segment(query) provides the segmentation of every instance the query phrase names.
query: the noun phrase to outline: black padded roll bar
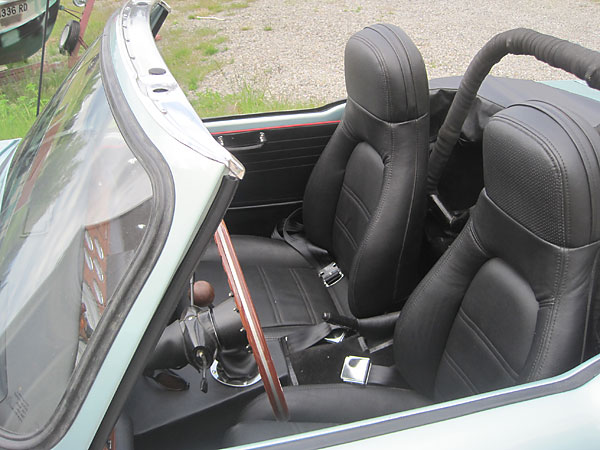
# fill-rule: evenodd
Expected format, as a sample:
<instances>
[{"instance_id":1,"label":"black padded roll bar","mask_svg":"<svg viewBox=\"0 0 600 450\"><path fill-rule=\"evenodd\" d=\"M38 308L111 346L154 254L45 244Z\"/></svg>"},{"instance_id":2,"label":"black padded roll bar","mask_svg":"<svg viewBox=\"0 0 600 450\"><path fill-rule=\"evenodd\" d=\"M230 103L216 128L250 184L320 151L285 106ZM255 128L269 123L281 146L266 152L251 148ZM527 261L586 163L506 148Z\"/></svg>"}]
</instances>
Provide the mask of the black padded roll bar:
<instances>
[{"instance_id":1,"label":"black padded roll bar","mask_svg":"<svg viewBox=\"0 0 600 450\"><path fill-rule=\"evenodd\" d=\"M519 28L501 33L492 38L477 54L468 67L442 126L430 156L427 183L427 193L437 200L437 187L446 164L459 137L461 129L482 82L495 64L508 54L523 55L530 55L554 67L562 69L586 81L589 86L600 90L600 53L585 48L576 44L528 29Z\"/></svg>"}]
</instances>

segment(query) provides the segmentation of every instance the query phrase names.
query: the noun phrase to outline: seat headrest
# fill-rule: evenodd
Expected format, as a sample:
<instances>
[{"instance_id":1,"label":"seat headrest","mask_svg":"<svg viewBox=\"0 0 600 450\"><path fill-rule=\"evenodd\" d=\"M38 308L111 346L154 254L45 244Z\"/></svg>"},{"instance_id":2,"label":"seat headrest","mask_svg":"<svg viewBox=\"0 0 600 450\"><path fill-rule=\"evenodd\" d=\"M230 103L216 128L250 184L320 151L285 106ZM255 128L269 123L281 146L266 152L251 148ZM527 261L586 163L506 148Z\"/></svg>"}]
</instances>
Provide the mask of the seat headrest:
<instances>
[{"instance_id":1,"label":"seat headrest","mask_svg":"<svg viewBox=\"0 0 600 450\"><path fill-rule=\"evenodd\" d=\"M348 41L345 51L345 80L348 97L367 111L381 120L394 123L403 122L419 118L428 111L428 86L426 70L420 53L410 38L398 27L386 24L375 24L356 33Z\"/></svg>"},{"instance_id":2,"label":"seat headrest","mask_svg":"<svg viewBox=\"0 0 600 450\"><path fill-rule=\"evenodd\" d=\"M523 104L514 105L494 115L484 131L483 149L485 190L489 198L508 215L539 237L555 245L572 248L587 245L600 239L600 151L600 134L582 118L573 113L541 101L530 101Z\"/></svg>"}]
</instances>

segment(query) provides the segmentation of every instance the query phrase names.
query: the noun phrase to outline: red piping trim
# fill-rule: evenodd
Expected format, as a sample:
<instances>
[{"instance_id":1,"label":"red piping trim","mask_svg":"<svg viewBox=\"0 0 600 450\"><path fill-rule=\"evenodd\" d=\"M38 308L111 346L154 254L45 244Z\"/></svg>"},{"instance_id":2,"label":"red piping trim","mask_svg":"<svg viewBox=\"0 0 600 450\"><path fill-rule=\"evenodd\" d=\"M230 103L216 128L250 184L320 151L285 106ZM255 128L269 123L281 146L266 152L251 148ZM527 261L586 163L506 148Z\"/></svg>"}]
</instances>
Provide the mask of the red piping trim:
<instances>
[{"instance_id":1,"label":"red piping trim","mask_svg":"<svg viewBox=\"0 0 600 450\"><path fill-rule=\"evenodd\" d=\"M218 132L211 132L211 135L220 135L236 133L255 131L270 130L287 128L294 127L299 127L320 125L335 124L339 124L340 122L338 119L333 121L328 121L300 124L284 125L280 126L268 127L257 128L238 130L234 130Z\"/></svg>"}]
</instances>

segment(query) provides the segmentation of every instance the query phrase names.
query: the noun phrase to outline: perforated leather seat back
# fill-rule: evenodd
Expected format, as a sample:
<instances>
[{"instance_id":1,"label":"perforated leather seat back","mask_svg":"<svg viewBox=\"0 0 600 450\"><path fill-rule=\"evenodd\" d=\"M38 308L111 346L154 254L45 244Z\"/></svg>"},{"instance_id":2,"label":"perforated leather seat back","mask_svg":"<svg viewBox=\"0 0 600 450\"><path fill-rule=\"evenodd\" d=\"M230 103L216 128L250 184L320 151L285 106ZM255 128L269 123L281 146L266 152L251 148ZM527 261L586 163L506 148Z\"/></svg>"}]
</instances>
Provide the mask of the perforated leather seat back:
<instances>
[{"instance_id":1,"label":"perforated leather seat back","mask_svg":"<svg viewBox=\"0 0 600 450\"><path fill-rule=\"evenodd\" d=\"M600 136L584 119L543 102L532 101L510 107L493 117L484 132L484 165L485 187L473 211L472 217L453 245L420 284L407 303L396 328L394 349L398 367L405 378L416 390L438 400L455 398L552 376L570 369L581 361L599 250L600 176Z\"/></svg>"}]
</instances>

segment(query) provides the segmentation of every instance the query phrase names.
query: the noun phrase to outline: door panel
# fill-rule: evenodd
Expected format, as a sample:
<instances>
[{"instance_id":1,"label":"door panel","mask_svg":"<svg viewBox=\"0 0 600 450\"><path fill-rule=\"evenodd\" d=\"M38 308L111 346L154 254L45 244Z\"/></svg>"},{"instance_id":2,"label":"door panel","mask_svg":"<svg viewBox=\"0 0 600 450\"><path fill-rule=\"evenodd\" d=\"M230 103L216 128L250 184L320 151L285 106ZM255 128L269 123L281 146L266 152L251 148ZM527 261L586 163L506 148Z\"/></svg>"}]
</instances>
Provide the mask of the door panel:
<instances>
[{"instance_id":1,"label":"door panel","mask_svg":"<svg viewBox=\"0 0 600 450\"><path fill-rule=\"evenodd\" d=\"M240 160L246 169L246 174L231 205L232 208L301 201L303 196L305 186L312 169L336 127L338 122L322 124L309 124L305 125L221 134L215 136L234 156Z\"/></svg>"},{"instance_id":2,"label":"door panel","mask_svg":"<svg viewBox=\"0 0 600 450\"><path fill-rule=\"evenodd\" d=\"M245 167L246 173L230 206L226 219L230 232L238 234L251 234L268 236L277 222L285 217L292 211L301 206L306 183L315 164L337 126L343 111L343 105L335 104L318 110L306 111L294 114L293 123L287 123L291 117L290 113L281 114L273 113L265 114L263 122L265 126L261 126L260 116L243 116L239 118L238 128L234 118L206 121L207 127L218 142L229 150Z\"/></svg>"}]
</instances>

